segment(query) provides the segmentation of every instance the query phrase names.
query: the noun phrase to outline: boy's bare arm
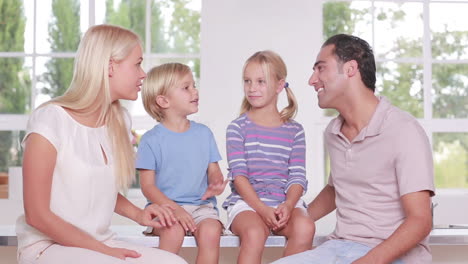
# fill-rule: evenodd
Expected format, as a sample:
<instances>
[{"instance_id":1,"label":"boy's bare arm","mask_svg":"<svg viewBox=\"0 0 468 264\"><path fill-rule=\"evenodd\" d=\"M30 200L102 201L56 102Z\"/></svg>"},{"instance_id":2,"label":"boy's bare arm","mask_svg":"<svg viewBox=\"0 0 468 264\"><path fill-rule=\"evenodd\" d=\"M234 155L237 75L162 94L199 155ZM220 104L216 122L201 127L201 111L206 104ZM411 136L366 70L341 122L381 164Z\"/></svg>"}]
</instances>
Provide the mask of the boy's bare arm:
<instances>
[{"instance_id":1,"label":"boy's bare arm","mask_svg":"<svg viewBox=\"0 0 468 264\"><path fill-rule=\"evenodd\" d=\"M166 204L170 205L174 207L178 205L176 203L170 199L163 193L157 187L155 183L155 171L153 170L147 170L141 169L139 170L140 176L140 183L142 191L145 197L153 203L160 205Z\"/></svg>"},{"instance_id":2,"label":"boy's bare arm","mask_svg":"<svg viewBox=\"0 0 468 264\"><path fill-rule=\"evenodd\" d=\"M206 200L210 197L221 194L223 192L228 181L227 179L225 180L218 163L214 162L209 164L207 171L208 177L208 186L207 190L203 196L202 195L202 200Z\"/></svg>"}]
</instances>

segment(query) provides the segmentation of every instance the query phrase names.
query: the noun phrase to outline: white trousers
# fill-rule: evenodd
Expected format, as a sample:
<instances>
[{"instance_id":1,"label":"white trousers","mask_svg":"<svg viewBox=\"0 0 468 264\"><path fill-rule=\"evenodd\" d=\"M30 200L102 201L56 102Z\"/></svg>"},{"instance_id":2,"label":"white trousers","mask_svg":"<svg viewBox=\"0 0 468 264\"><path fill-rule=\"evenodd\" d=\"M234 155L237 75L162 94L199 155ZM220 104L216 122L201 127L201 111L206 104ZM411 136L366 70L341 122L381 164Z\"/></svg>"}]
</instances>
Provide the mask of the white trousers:
<instances>
[{"instance_id":1,"label":"white trousers","mask_svg":"<svg viewBox=\"0 0 468 264\"><path fill-rule=\"evenodd\" d=\"M36 243L22 250L18 258L18 263L22 264L92 264L96 263L103 264L160 264L164 263L177 264L186 264L187 262L177 255L171 253L163 250L131 244L123 241L113 240L111 239L104 242L107 246L134 250L142 255L138 258L127 258L123 260L91 250L82 248L61 246L57 244L52 244L47 241Z\"/></svg>"}]
</instances>

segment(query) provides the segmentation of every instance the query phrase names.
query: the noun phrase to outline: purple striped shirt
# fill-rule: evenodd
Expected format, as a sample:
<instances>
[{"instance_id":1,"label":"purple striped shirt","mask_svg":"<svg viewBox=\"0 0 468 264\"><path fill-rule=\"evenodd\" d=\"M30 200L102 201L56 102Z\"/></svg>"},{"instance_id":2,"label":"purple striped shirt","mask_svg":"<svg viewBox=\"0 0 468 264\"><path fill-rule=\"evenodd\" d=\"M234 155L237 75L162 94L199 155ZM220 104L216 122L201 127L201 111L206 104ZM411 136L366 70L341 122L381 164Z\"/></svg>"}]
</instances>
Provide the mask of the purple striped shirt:
<instances>
[{"instance_id":1,"label":"purple striped shirt","mask_svg":"<svg viewBox=\"0 0 468 264\"><path fill-rule=\"evenodd\" d=\"M235 189L233 182L236 177L243 176L247 178L261 200L268 206L276 206L286 200L286 193L291 185L298 184L303 187L304 193L307 189L307 183L305 165L305 134L302 125L292 120L278 127L264 127L256 124L249 119L245 113L228 125L226 136L227 155L230 185L232 193L227 198L223 205L224 208L234 204L240 199L242 199Z\"/></svg>"}]
</instances>

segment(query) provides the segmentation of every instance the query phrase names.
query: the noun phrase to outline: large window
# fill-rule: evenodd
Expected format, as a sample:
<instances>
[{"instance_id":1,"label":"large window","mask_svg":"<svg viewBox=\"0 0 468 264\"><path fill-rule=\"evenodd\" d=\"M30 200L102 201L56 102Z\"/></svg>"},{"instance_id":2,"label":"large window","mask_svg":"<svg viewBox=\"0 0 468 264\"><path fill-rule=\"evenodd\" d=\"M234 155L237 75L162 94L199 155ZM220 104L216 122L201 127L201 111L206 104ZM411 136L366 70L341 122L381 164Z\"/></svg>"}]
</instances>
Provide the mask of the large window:
<instances>
[{"instance_id":1,"label":"large window","mask_svg":"<svg viewBox=\"0 0 468 264\"><path fill-rule=\"evenodd\" d=\"M421 0L419 1L323 1L323 39L338 33L347 33L356 35L368 41L372 46L376 55L377 71L377 85L376 94L386 96L397 106L418 118L425 129L432 143L434 160L436 188L468 188L468 23L466 23L466 10L468 10L468 1L437 1ZM336 114L332 111L326 111L325 116L329 117ZM329 166L325 157L325 167Z\"/></svg>"},{"instance_id":2,"label":"large window","mask_svg":"<svg viewBox=\"0 0 468 264\"><path fill-rule=\"evenodd\" d=\"M184 63L192 67L196 80L200 75L199 47L200 43L200 20L201 0L39 0L9 0L0 2L0 86L0 198L8 198L8 168L21 165L21 154L20 141L24 134L29 113L39 105L53 97L60 95L68 88L72 77L74 56L81 37L89 26L105 23L123 26L132 30L140 36L144 45L144 69L147 70L162 63L175 61ZM154 125L154 121L146 115L140 100L136 102L123 102L130 111L134 120L133 127L139 135Z\"/></svg>"}]
</instances>

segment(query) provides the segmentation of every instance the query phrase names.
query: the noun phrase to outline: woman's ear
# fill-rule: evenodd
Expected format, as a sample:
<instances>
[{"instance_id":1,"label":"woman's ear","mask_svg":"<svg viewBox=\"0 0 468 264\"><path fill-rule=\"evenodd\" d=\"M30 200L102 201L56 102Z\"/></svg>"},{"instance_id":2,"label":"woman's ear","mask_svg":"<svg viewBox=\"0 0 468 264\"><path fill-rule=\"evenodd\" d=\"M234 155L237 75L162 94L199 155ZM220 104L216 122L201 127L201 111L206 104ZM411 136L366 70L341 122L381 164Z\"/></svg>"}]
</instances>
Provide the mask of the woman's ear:
<instances>
[{"instance_id":1,"label":"woman's ear","mask_svg":"<svg viewBox=\"0 0 468 264\"><path fill-rule=\"evenodd\" d=\"M111 59L109 60L109 64L108 73L109 77L112 77L114 72L114 63L113 59Z\"/></svg>"},{"instance_id":2,"label":"woman's ear","mask_svg":"<svg viewBox=\"0 0 468 264\"><path fill-rule=\"evenodd\" d=\"M156 98L156 104L160 106L161 108L165 109L169 107L169 101L166 97L162 95L158 95Z\"/></svg>"}]
</instances>

